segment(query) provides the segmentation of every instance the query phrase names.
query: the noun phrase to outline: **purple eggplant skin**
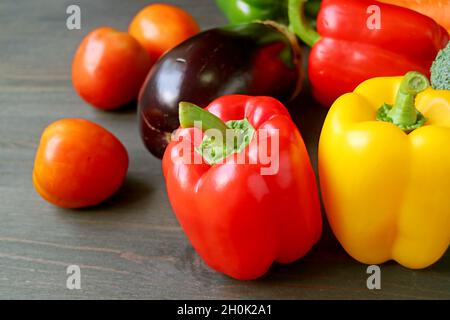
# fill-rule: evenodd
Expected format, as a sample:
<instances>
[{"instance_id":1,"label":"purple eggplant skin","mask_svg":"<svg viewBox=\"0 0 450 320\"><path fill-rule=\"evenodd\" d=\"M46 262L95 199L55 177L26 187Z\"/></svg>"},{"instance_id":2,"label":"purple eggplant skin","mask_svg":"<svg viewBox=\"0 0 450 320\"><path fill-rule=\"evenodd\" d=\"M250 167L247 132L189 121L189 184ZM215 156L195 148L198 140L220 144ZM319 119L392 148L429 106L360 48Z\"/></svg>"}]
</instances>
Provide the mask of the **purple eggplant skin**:
<instances>
[{"instance_id":1,"label":"purple eggplant skin","mask_svg":"<svg viewBox=\"0 0 450 320\"><path fill-rule=\"evenodd\" d=\"M303 78L301 52L298 42L287 30L268 22L255 22L251 23L217 28L205 31L187 40L164 55L151 70L141 90L138 102L138 117L140 132L145 145L154 156L161 158L171 138L171 133L179 127L178 110L178 102L185 101L204 107L217 98L229 94L241 94L257 96L271 96L283 102L287 102L299 94Z\"/></svg>"}]
</instances>

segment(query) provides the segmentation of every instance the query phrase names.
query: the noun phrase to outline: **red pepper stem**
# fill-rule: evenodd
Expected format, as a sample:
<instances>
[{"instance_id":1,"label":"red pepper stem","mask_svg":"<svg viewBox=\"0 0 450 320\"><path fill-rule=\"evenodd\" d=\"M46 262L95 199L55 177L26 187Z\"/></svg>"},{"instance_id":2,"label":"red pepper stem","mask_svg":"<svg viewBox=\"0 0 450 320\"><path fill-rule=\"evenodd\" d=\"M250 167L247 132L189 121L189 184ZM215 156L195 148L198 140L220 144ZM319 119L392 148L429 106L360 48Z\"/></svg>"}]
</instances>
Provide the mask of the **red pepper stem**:
<instances>
[{"instance_id":1,"label":"red pepper stem","mask_svg":"<svg viewBox=\"0 0 450 320\"><path fill-rule=\"evenodd\" d=\"M186 102L179 102L179 119L181 127L184 128L196 127L197 124L202 125L198 128L205 132L210 129L215 129L221 131L222 137L226 137L226 132L228 127L221 119L209 112L194 104Z\"/></svg>"},{"instance_id":2,"label":"red pepper stem","mask_svg":"<svg viewBox=\"0 0 450 320\"><path fill-rule=\"evenodd\" d=\"M222 160L231 154L241 152L252 140L255 130L246 118L239 120L231 120L226 123L211 113L191 103L183 102L179 102L179 119L182 128L187 128L196 127L200 129L204 132L204 137L202 143L195 150L211 165L212 165ZM216 136L221 132L221 138Z\"/></svg>"},{"instance_id":3,"label":"red pepper stem","mask_svg":"<svg viewBox=\"0 0 450 320\"><path fill-rule=\"evenodd\" d=\"M290 27L293 32L305 43L311 47L320 39L319 33L310 26L306 19L305 12L305 3L309 0L289 0L288 10Z\"/></svg>"}]
</instances>

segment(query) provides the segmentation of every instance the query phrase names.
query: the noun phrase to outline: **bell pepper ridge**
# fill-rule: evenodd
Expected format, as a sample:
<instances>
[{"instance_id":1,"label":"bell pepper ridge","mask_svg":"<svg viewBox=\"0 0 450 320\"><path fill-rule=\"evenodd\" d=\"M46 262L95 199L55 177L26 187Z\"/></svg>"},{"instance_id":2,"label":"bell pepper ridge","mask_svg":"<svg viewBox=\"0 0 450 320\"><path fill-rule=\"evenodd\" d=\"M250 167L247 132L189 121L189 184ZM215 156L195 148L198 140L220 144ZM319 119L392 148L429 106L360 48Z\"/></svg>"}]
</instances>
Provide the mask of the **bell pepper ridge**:
<instances>
[{"instance_id":1,"label":"bell pepper ridge","mask_svg":"<svg viewBox=\"0 0 450 320\"><path fill-rule=\"evenodd\" d=\"M413 10L430 17L434 19L438 23L444 27L450 33L450 1L446 0L378 0L378 1L407 8Z\"/></svg>"}]
</instances>

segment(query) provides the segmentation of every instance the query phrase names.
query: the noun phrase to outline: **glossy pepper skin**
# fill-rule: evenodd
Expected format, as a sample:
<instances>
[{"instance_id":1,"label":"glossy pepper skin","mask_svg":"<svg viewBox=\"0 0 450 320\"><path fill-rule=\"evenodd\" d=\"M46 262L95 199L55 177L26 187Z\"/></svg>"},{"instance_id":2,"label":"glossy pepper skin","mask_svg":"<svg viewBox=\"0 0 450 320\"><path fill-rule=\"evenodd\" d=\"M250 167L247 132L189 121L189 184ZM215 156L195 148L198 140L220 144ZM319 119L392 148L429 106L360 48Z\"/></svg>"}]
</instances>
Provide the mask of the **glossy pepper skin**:
<instances>
[{"instance_id":1,"label":"glossy pepper skin","mask_svg":"<svg viewBox=\"0 0 450 320\"><path fill-rule=\"evenodd\" d=\"M376 120L377 109L384 103L393 103L403 77L381 77L365 81L352 92L341 96L331 107L322 131L319 148L319 168L322 196L330 225L341 244L352 257L366 264L378 264L392 259L406 267L415 269L428 267L438 260L448 248L450 239L450 129L450 91L428 89L418 94L415 100L415 107L428 119L424 125L408 133L391 123Z\"/></svg>"},{"instance_id":2,"label":"glossy pepper skin","mask_svg":"<svg viewBox=\"0 0 450 320\"><path fill-rule=\"evenodd\" d=\"M307 253L320 237L322 228L320 208L315 179L306 148L299 132L285 107L275 99L268 97L253 97L238 95L232 95L218 98L205 109L224 121L246 118L255 129L270 128L279 130L279 171L273 175L261 175L262 165L259 161L255 164L240 164L228 156L222 164L210 165L206 163L196 164L187 164L179 159L182 147L181 139L185 139L192 144L194 132L198 128L186 128L178 130L175 138L166 149L163 160L163 170L170 202L178 220L197 252L211 268L237 279L245 280L258 278L266 272L274 261L288 263L298 259ZM257 153L259 146L255 136L243 151L247 159Z\"/></svg>"},{"instance_id":3,"label":"glossy pepper skin","mask_svg":"<svg viewBox=\"0 0 450 320\"><path fill-rule=\"evenodd\" d=\"M381 2L388 3L408 8L415 11L419 12L432 18L441 25L446 28L447 31L450 32L450 0L381 0Z\"/></svg>"},{"instance_id":4,"label":"glossy pepper skin","mask_svg":"<svg viewBox=\"0 0 450 320\"><path fill-rule=\"evenodd\" d=\"M447 31L430 18L408 9L371 0L323 0L317 19L317 33L307 26L302 17L301 13L305 0L290 0L289 5L290 22L297 35L305 42L312 47L309 58L308 71L314 97L325 106L330 106L340 95L353 90L362 82L373 77L388 76L400 76L411 70L415 70L429 76L429 69L436 55L447 43L449 39ZM368 12L368 8L375 5L380 9L380 29L374 28L370 18L373 13Z\"/></svg>"},{"instance_id":5,"label":"glossy pepper skin","mask_svg":"<svg viewBox=\"0 0 450 320\"><path fill-rule=\"evenodd\" d=\"M204 108L217 97L229 94L239 94L271 96L287 103L299 93L303 80L301 50L295 36L283 28L272 23L249 23L240 25L217 28L205 31L187 40L164 55L151 70L141 90L138 105L139 124L142 138L147 149L158 158L162 158L173 131L179 127L178 112L178 102L189 101Z\"/></svg>"}]
</instances>

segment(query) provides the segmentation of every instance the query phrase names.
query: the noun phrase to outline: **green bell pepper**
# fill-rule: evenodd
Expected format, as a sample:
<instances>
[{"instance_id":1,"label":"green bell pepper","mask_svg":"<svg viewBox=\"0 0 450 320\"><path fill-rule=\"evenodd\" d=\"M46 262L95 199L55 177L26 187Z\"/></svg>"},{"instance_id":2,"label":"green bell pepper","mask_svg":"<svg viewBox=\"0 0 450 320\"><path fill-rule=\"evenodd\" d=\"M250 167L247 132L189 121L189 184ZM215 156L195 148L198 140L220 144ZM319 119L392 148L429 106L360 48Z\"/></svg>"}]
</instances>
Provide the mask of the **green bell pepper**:
<instances>
[{"instance_id":1,"label":"green bell pepper","mask_svg":"<svg viewBox=\"0 0 450 320\"><path fill-rule=\"evenodd\" d=\"M288 24L288 9L287 11L288 0L215 0L218 6L232 24L251 22L257 20L272 20L284 24ZM305 6L305 11L308 16L313 18L316 17L320 7L320 0L314 0L312 1L308 1Z\"/></svg>"}]
</instances>

